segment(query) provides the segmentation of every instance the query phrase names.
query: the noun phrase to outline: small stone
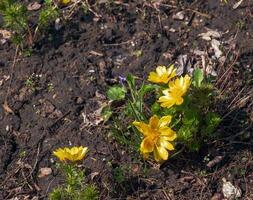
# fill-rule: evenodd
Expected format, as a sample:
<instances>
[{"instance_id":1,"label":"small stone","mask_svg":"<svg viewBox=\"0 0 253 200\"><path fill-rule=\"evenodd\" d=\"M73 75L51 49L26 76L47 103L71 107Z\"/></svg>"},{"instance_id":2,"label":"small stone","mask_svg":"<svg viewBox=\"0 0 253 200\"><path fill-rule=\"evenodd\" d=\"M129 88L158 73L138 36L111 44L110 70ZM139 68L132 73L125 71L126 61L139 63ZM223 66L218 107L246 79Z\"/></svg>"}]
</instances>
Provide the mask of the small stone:
<instances>
[{"instance_id":1,"label":"small stone","mask_svg":"<svg viewBox=\"0 0 253 200\"><path fill-rule=\"evenodd\" d=\"M234 186L231 182L225 180L227 179L223 178L222 181L223 181L222 190L224 197L228 199L228 200L232 200L238 198L240 198L242 194L241 189Z\"/></svg>"},{"instance_id":2,"label":"small stone","mask_svg":"<svg viewBox=\"0 0 253 200\"><path fill-rule=\"evenodd\" d=\"M212 200L222 200L223 199L223 195L220 193L215 193L211 199Z\"/></svg>"},{"instance_id":3,"label":"small stone","mask_svg":"<svg viewBox=\"0 0 253 200\"><path fill-rule=\"evenodd\" d=\"M1 44L3 45L8 41L6 39L0 39Z\"/></svg>"},{"instance_id":4,"label":"small stone","mask_svg":"<svg viewBox=\"0 0 253 200\"><path fill-rule=\"evenodd\" d=\"M0 29L0 34L3 39L7 40L11 38L11 32L3 29Z\"/></svg>"},{"instance_id":5,"label":"small stone","mask_svg":"<svg viewBox=\"0 0 253 200\"><path fill-rule=\"evenodd\" d=\"M52 158L50 158L49 162L50 160L50 163L54 164L55 162L56 161Z\"/></svg>"},{"instance_id":6,"label":"small stone","mask_svg":"<svg viewBox=\"0 0 253 200\"><path fill-rule=\"evenodd\" d=\"M90 73L95 73L95 70L94 69L90 69L89 72Z\"/></svg>"},{"instance_id":7,"label":"small stone","mask_svg":"<svg viewBox=\"0 0 253 200\"><path fill-rule=\"evenodd\" d=\"M57 31L61 29L63 25L60 19L61 18L57 18L55 21L55 30L57 30Z\"/></svg>"},{"instance_id":8,"label":"small stone","mask_svg":"<svg viewBox=\"0 0 253 200\"><path fill-rule=\"evenodd\" d=\"M170 32L174 33L175 32L177 31L173 28L170 28L169 31Z\"/></svg>"},{"instance_id":9,"label":"small stone","mask_svg":"<svg viewBox=\"0 0 253 200\"><path fill-rule=\"evenodd\" d=\"M185 16L184 12L182 11L181 11L177 13L172 16L173 19L178 20L184 20Z\"/></svg>"},{"instance_id":10,"label":"small stone","mask_svg":"<svg viewBox=\"0 0 253 200\"><path fill-rule=\"evenodd\" d=\"M40 4L37 2L33 2L31 3L27 6L27 10L31 11L35 11L40 9L41 8L41 4Z\"/></svg>"},{"instance_id":11,"label":"small stone","mask_svg":"<svg viewBox=\"0 0 253 200\"><path fill-rule=\"evenodd\" d=\"M219 47L220 47L221 44L220 41L216 40L217 39L212 39L211 42L211 46L213 47L215 55L215 56L218 60L221 56L222 54L222 52Z\"/></svg>"},{"instance_id":12,"label":"small stone","mask_svg":"<svg viewBox=\"0 0 253 200\"><path fill-rule=\"evenodd\" d=\"M209 29L208 30L208 31L204 33L199 34L200 37L203 37L201 38L207 41L211 41L213 39L211 38L216 38L216 39L221 37L221 33L217 31Z\"/></svg>"},{"instance_id":13,"label":"small stone","mask_svg":"<svg viewBox=\"0 0 253 200\"><path fill-rule=\"evenodd\" d=\"M42 178L51 174L52 173L52 169L47 167L43 168L40 168L38 177L41 178Z\"/></svg>"},{"instance_id":14,"label":"small stone","mask_svg":"<svg viewBox=\"0 0 253 200\"><path fill-rule=\"evenodd\" d=\"M76 100L76 104L82 104L86 101L81 97L77 97Z\"/></svg>"}]
</instances>

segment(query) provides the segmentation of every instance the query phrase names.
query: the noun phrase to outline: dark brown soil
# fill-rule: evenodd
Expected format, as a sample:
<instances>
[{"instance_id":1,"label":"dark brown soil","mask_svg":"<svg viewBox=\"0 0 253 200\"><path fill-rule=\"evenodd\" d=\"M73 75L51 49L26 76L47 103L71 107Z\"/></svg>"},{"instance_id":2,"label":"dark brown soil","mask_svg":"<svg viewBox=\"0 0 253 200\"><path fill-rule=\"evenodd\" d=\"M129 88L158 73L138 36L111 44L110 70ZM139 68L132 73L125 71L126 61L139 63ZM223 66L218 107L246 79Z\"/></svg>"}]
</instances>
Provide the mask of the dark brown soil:
<instances>
[{"instance_id":1,"label":"dark brown soil","mask_svg":"<svg viewBox=\"0 0 253 200\"><path fill-rule=\"evenodd\" d=\"M242 189L242 199L253 199L253 184L252 93L253 45L253 1L245 0L236 10L231 9L235 2L231 0L228 6L219 1L207 0L189 1L161 1L152 4L147 1L117 1L113 3L90 3L92 8L100 17L91 12L84 14L82 10L77 11L71 20L67 21L59 31L55 31L53 27L34 45L31 55L19 54L13 67L15 48L10 42L0 45L0 104L6 103L13 113L7 112L6 105L0 107L0 199L47 199L47 194L56 186L63 182L55 167L56 159L51 155L54 148L72 145L84 145L90 148L89 155L80 166L86 169L87 181L96 184L99 189L101 200L110 199L220 199L223 177ZM119 75L123 76L131 72L141 79L145 78L148 72L157 65L175 63L180 68L180 56L187 55L187 66L193 68L201 64L201 57L192 52L197 50L206 51L205 58L207 63L211 60L217 74L216 85L222 94L216 108L224 120L217 131L220 135L219 140L210 141L197 155L186 152L175 159L171 159L159 168L155 164L136 161L126 149L108 137L109 130L106 124L85 126L83 116L92 113L99 108L101 102L105 102L104 96L107 87L117 82ZM225 61L213 60L214 51L210 47L210 42L202 39L198 34L207 32L207 28L222 32L221 40ZM45 166L54 169L49 176L38 178L39 170ZM217 156L222 156L222 160L210 168L206 165ZM178 20L172 16L181 11L184 15L184 20ZM117 170L123 168L123 180L117 180ZM141 55L136 55L136 51L141 51Z\"/></svg>"}]
</instances>

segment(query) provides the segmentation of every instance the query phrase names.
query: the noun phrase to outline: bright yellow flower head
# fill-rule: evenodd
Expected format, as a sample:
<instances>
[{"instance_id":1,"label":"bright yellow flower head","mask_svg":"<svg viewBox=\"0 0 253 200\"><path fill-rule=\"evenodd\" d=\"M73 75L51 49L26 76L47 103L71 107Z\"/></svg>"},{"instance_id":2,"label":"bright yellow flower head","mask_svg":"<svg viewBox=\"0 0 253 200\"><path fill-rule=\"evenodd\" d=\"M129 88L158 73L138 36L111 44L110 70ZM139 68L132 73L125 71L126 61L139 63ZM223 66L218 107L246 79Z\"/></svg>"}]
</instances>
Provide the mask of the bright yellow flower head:
<instances>
[{"instance_id":1,"label":"bright yellow flower head","mask_svg":"<svg viewBox=\"0 0 253 200\"><path fill-rule=\"evenodd\" d=\"M70 148L64 147L66 148L60 148L56 149L53 153L60 161L64 161L66 160L74 162L77 161L82 160L85 156L88 151L88 147L84 147L80 146L81 147L74 147Z\"/></svg>"},{"instance_id":2,"label":"bright yellow flower head","mask_svg":"<svg viewBox=\"0 0 253 200\"><path fill-rule=\"evenodd\" d=\"M62 5L66 5L70 3L72 1L70 0L60 0L60 2Z\"/></svg>"},{"instance_id":3,"label":"bright yellow flower head","mask_svg":"<svg viewBox=\"0 0 253 200\"><path fill-rule=\"evenodd\" d=\"M150 72L148 79L148 81L156 83L162 83L167 84L172 78L176 76L176 69L174 69L174 65L171 65L167 70L166 66L159 66L156 68L156 72Z\"/></svg>"},{"instance_id":4,"label":"bright yellow flower head","mask_svg":"<svg viewBox=\"0 0 253 200\"><path fill-rule=\"evenodd\" d=\"M171 121L172 116L164 116L160 119L155 115L150 118L149 123L149 124L142 122L133 121L133 125L143 134L144 138L141 144L140 149L141 153L145 156L143 157L148 157L150 153L152 153L153 152L155 160L158 162L167 160L169 155L168 151L174 150L174 147L170 142L175 140L177 136L176 135L176 134L172 129L167 126Z\"/></svg>"},{"instance_id":5,"label":"bright yellow flower head","mask_svg":"<svg viewBox=\"0 0 253 200\"><path fill-rule=\"evenodd\" d=\"M180 76L182 77L176 79L176 80L169 82L169 88L163 91L164 96L161 96L158 101L160 104L161 102L161 107L164 107L169 108L176 104L177 105L181 105L183 102L183 96L187 91L191 83L191 80L189 76L187 75L184 77Z\"/></svg>"}]
</instances>

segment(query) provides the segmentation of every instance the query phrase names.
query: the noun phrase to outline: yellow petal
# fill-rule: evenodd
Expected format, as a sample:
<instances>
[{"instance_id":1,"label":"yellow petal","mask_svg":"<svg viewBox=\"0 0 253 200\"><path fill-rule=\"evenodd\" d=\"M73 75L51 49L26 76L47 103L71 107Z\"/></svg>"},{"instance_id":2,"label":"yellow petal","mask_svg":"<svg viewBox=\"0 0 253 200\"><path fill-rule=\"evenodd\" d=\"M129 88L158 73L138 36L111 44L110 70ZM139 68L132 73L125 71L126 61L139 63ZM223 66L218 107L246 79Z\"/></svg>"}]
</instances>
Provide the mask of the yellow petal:
<instances>
[{"instance_id":1,"label":"yellow petal","mask_svg":"<svg viewBox=\"0 0 253 200\"><path fill-rule=\"evenodd\" d=\"M161 96L158 101L160 104L161 102L161 107L164 107L168 108L172 107L175 103L175 99L172 98L168 96Z\"/></svg>"},{"instance_id":2,"label":"yellow petal","mask_svg":"<svg viewBox=\"0 0 253 200\"><path fill-rule=\"evenodd\" d=\"M169 79L168 74L162 74L164 75L160 76L160 83L164 83L164 84L168 83Z\"/></svg>"},{"instance_id":3,"label":"yellow petal","mask_svg":"<svg viewBox=\"0 0 253 200\"><path fill-rule=\"evenodd\" d=\"M160 81L160 77L154 72L150 72L148 79L148 81L156 83L159 83Z\"/></svg>"},{"instance_id":4,"label":"yellow petal","mask_svg":"<svg viewBox=\"0 0 253 200\"><path fill-rule=\"evenodd\" d=\"M148 136L151 132L150 128L146 123L142 122L134 121L133 124L139 131L140 132L145 136Z\"/></svg>"},{"instance_id":5,"label":"yellow petal","mask_svg":"<svg viewBox=\"0 0 253 200\"><path fill-rule=\"evenodd\" d=\"M175 86L180 87L178 88L183 88L184 84L184 78L181 76L180 78L175 80Z\"/></svg>"},{"instance_id":6,"label":"yellow petal","mask_svg":"<svg viewBox=\"0 0 253 200\"><path fill-rule=\"evenodd\" d=\"M176 72L176 68L175 70L174 65L170 65L170 66L167 71L169 75L170 73L171 75L171 76L175 74Z\"/></svg>"},{"instance_id":7,"label":"yellow petal","mask_svg":"<svg viewBox=\"0 0 253 200\"><path fill-rule=\"evenodd\" d=\"M175 84L174 85L175 81L170 81L168 85L169 88L173 88Z\"/></svg>"},{"instance_id":8,"label":"yellow petal","mask_svg":"<svg viewBox=\"0 0 253 200\"><path fill-rule=\"evenodd\" d=\"M78 154L80 150L79 147L71 147L73 148L69 149L70 154L73 155Z\"/></svg>"},{"instance_id":9,"label":"yellow petal","mask_svg":"<svg viewBox=\"0 0 253 200\"><path fill-rule=\"evenodd\" d=\"M88 151L88 147L80 147L80 152L78 158L78 160L82 160L86 155Z\"/></svg>"},{"instance_id":10,"label":"yellow petal","mask_svg":"<svg viewBox=\"0 0 253 200\"><path fill-rule=\"evenodd\" d=\"M149 127L152 129L157 129L158 128L159 118L155 115L151 117L149 121Z\"/></svg>"},{"instance_id":11,"label":"yellow petal","mask_svg":"<svg viewBox=\"0 0 253 200\"><path fill-rule=\"evenodd\" d=\"M60 3L64 5L65 5L69 4L71 0L60 0Z\"/></svg>"},{"instance_id":12,"label":"yellow petal","mask_svg":"<svg viewBox=\"0 0 253 200\"><path fill-rule=\"evenodd\" d=\"M175 101L176 105L181 105L183 103L184 99L180 96L176 98L175 97Z\"/></svg>"},{"instance_id":13,"label":"yellow petal","mask_svg":"<svg viewBox=\"0 0 253 200\"><path fill-rule=\"evenodd\" d=\"M154 149L154 142L153 137L148 137L144 138L142 142L140 147L140 151L144 154L152 152Z\"/></svg>"},{"instance_id":14,"label":"yellow petal","mask_svg":"<svg viewBox=\"0 0 253 200\"><path fill-rule=\"evenodd\" d=\"M55 155L60 161L64 161L66 158L65 154L66 156L64 149L58 148L60 149L58 149L54 151L53 150L53 155Z\"/></svg>"},{"instance_id":15,"label":"yellow petal","mask_svg":"<svg viewBox=\"0 0 253 200\"><path fill-rule=\"evenodd\" d=\"M159 129L159 131L162 137L166 137L167 142L168 141L172 141L175 140L177 136L175 130L174 132L171 128L167 127L163 127Z\"/></svg>"},{"instance_id":16,"label":"yellow petal","mask_svg":"<svg viewBox=\"0 0 253 200\"><path fill-rule=\"evenodd\" d=\"M166 96L170 95L169 94L169 89L166 89L161 92Z\"/></svg>"},{"instance_id":17,"label":"yellow petal","mask_svg":"<svg viewBox=\"0 0 253 200\"><path fill-rule=\"evenodd\" d=\"M159 127L162 127L167 125L171 122L172 116L168 115L169 116L162 116L164 117L160 118L159 123Z\"/></svg>"},{"instance_id":18,"label":"yellow petal","mask_svg":"<svg viewBox=\"0 0 253 200\"><path fill-rule=\"evenodd\" d=\"M174 146L172 144L162 137L161 137L159 141L159 145L167 149L168 150L172 151L173 149L174 151Z\"/></svg>"},{"instance_id":19,"label":"yellow petal","mask_svg":"<svg viewBox=\"0 0 253 200\"><path fill-rule=\"evenodd\" d=\"M155 161L158 162L162 161L163 160L160 156L156 148L155 148L153 153Z\"/></svg>"},{"instance_id":20,"label":"yellow petal","mask_svg":"<svg viewBox=\"0 0 253 200\"><path fill-rule=\"evenodd\" d=\"M71 148L64 148L65 152L65 155L66 159L70 161L74 161L75 159L75 157L73 155L75 148L75 147Z\"/></svg>"},{"instance_id":21,"label":"yellow petal","mask_svg":"<svg viewBox=\"0 0 253 200\"><path fill-rule=\"evenodd\" d=\"M158 76L162 76L162 75L167 73L166 67L164 66L158 66L156 69L156 73L157 71Z\"/></svg>"},{"instance_id":22,"label":"yellow petal","mask_svg":"<svg viewBox=\"0 0 253 200\"><path fill-rule=\"evenodd\" d=\"M183 89L184 93L187 91L191 83L191 78L187 75L185 75L184 80L184 84Z\"/></svg>"},{"instance_id":23,"label":"yellow petal","mask_svg":"<svg viewBox=\"0 0 253 200\"><path fill-rule=\"evenodd\" d=\"M161 158L157 160L167 160L168 158L168 154L169 156L168 152L164 147L160 146L156 146L155 150L154 154L155 153L158 158Z\"/></svg>"}]
</instances>

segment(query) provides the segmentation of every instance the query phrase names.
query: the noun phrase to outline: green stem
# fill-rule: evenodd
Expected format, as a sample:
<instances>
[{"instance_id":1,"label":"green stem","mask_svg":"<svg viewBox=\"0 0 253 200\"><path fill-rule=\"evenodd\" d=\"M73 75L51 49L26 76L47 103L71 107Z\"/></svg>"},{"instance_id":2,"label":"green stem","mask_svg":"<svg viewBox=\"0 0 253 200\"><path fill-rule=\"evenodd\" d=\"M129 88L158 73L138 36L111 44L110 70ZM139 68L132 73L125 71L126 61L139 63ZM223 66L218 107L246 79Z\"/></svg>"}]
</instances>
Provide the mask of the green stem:
<instances>
[{"instance_id":1,"label":"green stem","mask_svg":"<svg viewBox=\"0 0 253 200\"><path fill-rule=\"evenodd\" d=\"M135 117L138 121L142 121L141 120L138 115L136 111L136 107L135 109L134 106L132 102L130 100L129 102L130 106Z\"/></svg>"},{"instance_id":2,"label":"green stem","mask_svg":"<svg viewBox=\"0 0 253 200\"><path fill-rule=\"evenodd\" d=\"M177 156L181 153L182 153L185 148L184 145L180 150L170 156L170 158L176 157Z\"/></svg>"}]
</instances>

